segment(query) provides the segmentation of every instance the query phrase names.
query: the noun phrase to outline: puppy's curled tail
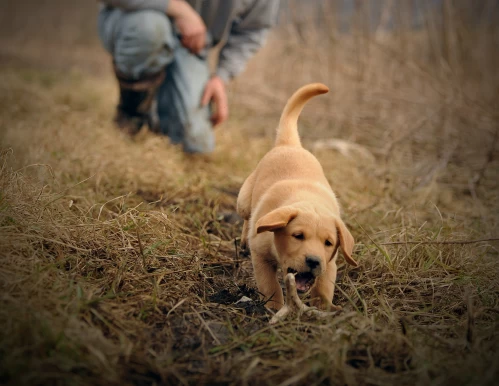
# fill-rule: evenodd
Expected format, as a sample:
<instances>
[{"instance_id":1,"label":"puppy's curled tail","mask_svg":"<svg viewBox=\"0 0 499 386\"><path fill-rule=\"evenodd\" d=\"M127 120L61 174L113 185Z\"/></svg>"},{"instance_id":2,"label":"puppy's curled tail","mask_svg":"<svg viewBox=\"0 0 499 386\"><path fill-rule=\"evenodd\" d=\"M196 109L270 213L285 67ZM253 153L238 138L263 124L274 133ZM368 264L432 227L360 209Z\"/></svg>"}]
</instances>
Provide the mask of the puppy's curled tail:
<instances>
[{"instance_id":1,"label":"puppy's curled tail","mask_svg":"<svg viewBox=\"0 0 499 386\"><path fill-rule=\"evenodd\" d=\"M289 99L282 113L277 131L275 146L301 146L297 125L298 118L303 108L309 99L317 95L323 94L329 91L328 87L320 83L313 83L304 86L297 90Z\"/></svg>"}]
</instances>

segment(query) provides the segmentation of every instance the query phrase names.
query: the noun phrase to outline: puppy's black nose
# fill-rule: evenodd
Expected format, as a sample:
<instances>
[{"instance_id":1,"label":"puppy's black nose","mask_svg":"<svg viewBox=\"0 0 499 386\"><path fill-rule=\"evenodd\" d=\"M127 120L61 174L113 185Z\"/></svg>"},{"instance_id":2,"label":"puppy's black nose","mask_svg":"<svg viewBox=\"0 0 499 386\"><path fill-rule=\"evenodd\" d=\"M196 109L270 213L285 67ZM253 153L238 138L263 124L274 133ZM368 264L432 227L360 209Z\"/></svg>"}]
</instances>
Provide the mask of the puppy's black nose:
<instances>
[{"instance_id":1,"label":"puppy's black nose","mask_svg":"<svg viewBox=\"0 0 499 386\"><path fill-rule=\"evenodd\" d=\"M307 256L305 261L308 267L312 270L318 267L321 263L321 261L319 257L311 255Z\"/></svg>"}]
</instances>

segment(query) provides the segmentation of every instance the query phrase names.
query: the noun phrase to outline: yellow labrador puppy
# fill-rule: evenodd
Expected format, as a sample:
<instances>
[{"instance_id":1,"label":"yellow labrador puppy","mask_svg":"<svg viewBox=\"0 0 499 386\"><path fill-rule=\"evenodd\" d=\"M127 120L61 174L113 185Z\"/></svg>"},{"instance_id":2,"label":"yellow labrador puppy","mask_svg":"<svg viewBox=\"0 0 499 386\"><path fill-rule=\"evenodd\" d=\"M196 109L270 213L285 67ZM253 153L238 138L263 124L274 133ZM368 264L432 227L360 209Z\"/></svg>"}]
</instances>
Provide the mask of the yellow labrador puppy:
<instances>
[{"instance_id":1,"label":"yellow labrador puppy","mask_svg":"<svg viewBox=\"0 0 499 386\"><path fill-rule=\"evenodd\" d=\"M297 129L297 120L306 102L314 96L328 92L328 88L319 82L301 87L288 101L281 116L274 148L267 153L244 183L240 191L237 202L238 212L244 220L241 242L243 248L249 245L258 289L265 298L271 300L266 304L273 309L280 309L284 303L283 294L277 278L277 270L279 265L284 273L294 273L298 291L305 292L311 289L312 304L325 309L339 309L332 302L337 271L336 261L338 249L340 247L346 260L350 265L358 266L352 255L354 239L340 217L339 205L318 161L311 153L302 147Z\"/></svg>"}]
</instances>

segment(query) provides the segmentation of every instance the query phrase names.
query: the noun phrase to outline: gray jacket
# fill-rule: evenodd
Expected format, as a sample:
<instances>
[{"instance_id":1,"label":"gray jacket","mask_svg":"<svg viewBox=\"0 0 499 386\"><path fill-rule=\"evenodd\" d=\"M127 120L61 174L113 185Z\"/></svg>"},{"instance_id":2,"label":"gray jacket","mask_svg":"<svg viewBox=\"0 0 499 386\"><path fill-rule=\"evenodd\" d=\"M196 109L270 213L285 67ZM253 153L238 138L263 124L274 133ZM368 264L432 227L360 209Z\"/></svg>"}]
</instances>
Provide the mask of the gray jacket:
<instances>
[{"instance_id":1,"label":"gray jacket","mask_svg":"<svg viewBox=\"0 0 499 386\"><path fill-rule=\"evenodd\" d=\"M186 0L201 16L213 40L214 46L221 41L225 42L220 53L217 73L224 81L228 81L243 71L248 61L264 43L270 29L275 23L279 6L279 0ZM143 9L149 9L166 12L169 0L102 0L105 4L131 11Z\"/></svg>"}]
</instances>

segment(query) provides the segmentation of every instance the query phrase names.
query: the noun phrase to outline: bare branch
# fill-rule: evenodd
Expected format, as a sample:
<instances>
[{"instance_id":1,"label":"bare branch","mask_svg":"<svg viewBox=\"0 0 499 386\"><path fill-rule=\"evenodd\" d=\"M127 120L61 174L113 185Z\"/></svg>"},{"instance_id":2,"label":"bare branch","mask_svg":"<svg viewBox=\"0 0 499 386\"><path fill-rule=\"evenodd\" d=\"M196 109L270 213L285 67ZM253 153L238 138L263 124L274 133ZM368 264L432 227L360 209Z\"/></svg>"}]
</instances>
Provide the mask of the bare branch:
<instances>
[{"instance_id":1,"label":"bare branch","mask_svg":"<svg viewBox=\"0 0 499 386\"><path fill-rule=\"evenodd\" d=\"M399 245L410 244L412 245L416 244L427 245L438 245L461 244L461 245L468 244L472 244L481 242L494 241L499 241L499 238L485 238L487 239L464 240L437 241L408 241L392 242L382 243L379 245Z\"/></svg>"}]
</instances>

